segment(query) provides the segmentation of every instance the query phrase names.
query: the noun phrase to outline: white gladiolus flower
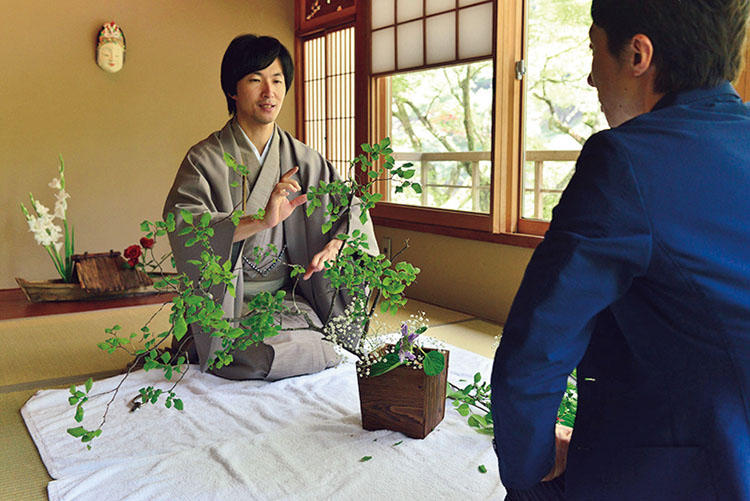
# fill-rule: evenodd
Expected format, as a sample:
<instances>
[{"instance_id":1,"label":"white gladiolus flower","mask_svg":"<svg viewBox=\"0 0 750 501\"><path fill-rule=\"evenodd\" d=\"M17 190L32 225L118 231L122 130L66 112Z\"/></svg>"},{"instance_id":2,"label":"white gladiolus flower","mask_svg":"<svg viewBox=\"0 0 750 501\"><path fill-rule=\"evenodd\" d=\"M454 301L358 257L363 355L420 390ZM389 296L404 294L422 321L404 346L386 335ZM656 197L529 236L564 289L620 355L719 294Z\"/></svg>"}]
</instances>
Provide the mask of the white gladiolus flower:
<instances>
[{"instance_id":1,"label":"white gladiolus flower","mask_svg":"<svg viewBox=\"0 0 750 501\"><path fill-rule=\"evenodd\" d=\"M54 218L65 219L65 213L67 209L67 199L71 197L66 191L61 189L56 195L56 200L54 214Z\"/></svg>"},{"instance_id":2,"label":"white gladiolus flower","mask_svg":"<svg viewBox=\"0 0 750 501\"><path fill-rule=\"evenodd\" d=\"M56 189L61 189L61 184L60 179L57 178L53 178L51 182L47 185L51 188Z\"/></svg>"},{"instance_id":3,"label":"white gladiolus flower","mask_svg":"<svg viewBox=\"0 0 750 501\"><path fill-rule=\"evenodd\" d=\"M66 201L71 196L64 189L60 189L55 195L56 198L58 202L62 201Z\"/></svg>"},{"instance_id":4,"label":"white gladiolus flower","mask_svg":"<svg viewBox=\"0 0 750 501\"><path fill-rule=\"evenodd\" d=\"M50 213L49 208L48 208L44 205L38 201L34 200L34 207L35 211L39 214L40 218L48 217Z\"/></svg>"},{"instance_id":5,"label":"white gladiolus flower","mask_svg":"<svg viewBox=\"0 0 750 501\"><path fill-rule=\"evenodd\" d=\"M53 244L57 245L62 235L62 229L53 223L53 217L48 213L40 217L31 216L28 220L29 229L34 235L36 242L45 247Z\"/></svg>"},{"instance_id":6,"label":"white gladiolus flower","mask_svg":"<svg viewBox=\"0 0 750 501\"><path fill-rule=\"evenodd\" d=\"M40 219L35 216L31 215L28 216L27 222L29 227L29 231L33 233L40 231L41 227L41 223Z\"/></svg>"}]
</instances>

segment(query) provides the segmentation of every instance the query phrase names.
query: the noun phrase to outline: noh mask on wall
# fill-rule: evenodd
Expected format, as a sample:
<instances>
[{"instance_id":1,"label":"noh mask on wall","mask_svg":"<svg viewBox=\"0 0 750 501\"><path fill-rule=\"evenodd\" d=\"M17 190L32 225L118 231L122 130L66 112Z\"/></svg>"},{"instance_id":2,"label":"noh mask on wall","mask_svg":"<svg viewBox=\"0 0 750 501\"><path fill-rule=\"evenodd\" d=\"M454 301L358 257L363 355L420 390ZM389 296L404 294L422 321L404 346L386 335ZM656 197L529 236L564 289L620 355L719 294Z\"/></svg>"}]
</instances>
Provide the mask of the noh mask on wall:
<instances>
[{"instance_id":1,"label":"noh mask on wall","mask_svg":"<svg viewBox=\"0 0 750 501\"><path fill-rule=\"evenodd\" d=\"M99 67L105 71L111 73L115 73L121 70L124 63L125 53L125 37L120 27L115 22L110 22L103 25L99 33L98 38L96 54L96 60Z\"/></svg>"}]
</instances>

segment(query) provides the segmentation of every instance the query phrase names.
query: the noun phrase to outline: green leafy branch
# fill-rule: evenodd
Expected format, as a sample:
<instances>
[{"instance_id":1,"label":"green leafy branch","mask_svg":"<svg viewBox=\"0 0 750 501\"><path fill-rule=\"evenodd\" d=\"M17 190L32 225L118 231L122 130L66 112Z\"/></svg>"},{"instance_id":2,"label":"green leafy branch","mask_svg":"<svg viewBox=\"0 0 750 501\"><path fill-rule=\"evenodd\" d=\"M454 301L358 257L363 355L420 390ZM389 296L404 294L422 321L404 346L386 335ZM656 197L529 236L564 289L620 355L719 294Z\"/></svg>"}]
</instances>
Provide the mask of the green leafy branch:
<instances>
[{"instance_id":1,"label":"green leafy branch","mask_svg":"<svg viewBox=\"0 0 750 501\"><path fill-rule=\"evenodd\" d=\"M494 435L494 425L491 412L491 385L483 380L481 373L477 372L474 376L473 382L461 388L449 382L451 388L448 392L447 397L452 400L452 405L460 415L467 417L468 424L478 432L483 434ZM571 427L574 426L578 398L577 389L577 374L575 369L568 378L566 390L558 410L557 423Z\"/></svg>"}]
</instances>

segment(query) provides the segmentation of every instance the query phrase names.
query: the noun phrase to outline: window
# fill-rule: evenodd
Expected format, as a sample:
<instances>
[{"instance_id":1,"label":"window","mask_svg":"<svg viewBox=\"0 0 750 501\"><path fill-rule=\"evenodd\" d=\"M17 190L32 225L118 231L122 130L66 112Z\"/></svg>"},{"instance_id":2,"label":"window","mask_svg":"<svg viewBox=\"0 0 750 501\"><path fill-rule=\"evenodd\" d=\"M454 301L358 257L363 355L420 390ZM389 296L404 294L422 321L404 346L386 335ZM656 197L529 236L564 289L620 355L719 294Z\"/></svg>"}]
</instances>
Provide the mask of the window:
<instances>
[{"instance_id":1,"label":"window","mask_svg":"<svg viewBox=\"0 0 750 501\"><path fill-rule=\"evenodd\" d=\"M410 162L416 166L416 176L423 189L421 195L409 190L399 194L388 188L388 200L395 203L432 207L489 214L490 210L490 187L491 167L490 156L492 105L492 60L397 74L386 77L383 87L388 90L381 99L390 105L390 120L381 135L391 137L395 160L399 163Z\"/></svg>"},{"instance_id":2,"label":"window","mask_svg":"<svg viewBox=\"0 0 750 501\"><path fill-rule=\"evenodd\" d=\"M590 0L374 0L352 4L351 0L331 0L331 21L303 19L310 31L298 28L297 60L304 59L304 90L298 100L300 137L344 169L360 144L391 136L397 162L411 162L416 165L423 193L396 194L386 184L378 187L387 199L373 210L373 219L379 224L533 247L547 228L551 212L570 178L583 142L594 132L606 126L594 90L586 84L590 63L588 42ZM347 34L337 41L333 36L346 23ZM304 0L308 10L315 11L315 0Z\"/></svg>"},{"instance_id":3,"label":"window","mask_svg":"<svg viewBox=\"0 0 750 501\"><path fill-rule=\"evenodd\" d=\"M303 41L303 94L304 108L303 127L304 131L303 140L306 144L318 151L333 164L342 176L347 176L349 168L349 162L354 156L354 27L328 31Z\"/></svg>"}]
</instances>

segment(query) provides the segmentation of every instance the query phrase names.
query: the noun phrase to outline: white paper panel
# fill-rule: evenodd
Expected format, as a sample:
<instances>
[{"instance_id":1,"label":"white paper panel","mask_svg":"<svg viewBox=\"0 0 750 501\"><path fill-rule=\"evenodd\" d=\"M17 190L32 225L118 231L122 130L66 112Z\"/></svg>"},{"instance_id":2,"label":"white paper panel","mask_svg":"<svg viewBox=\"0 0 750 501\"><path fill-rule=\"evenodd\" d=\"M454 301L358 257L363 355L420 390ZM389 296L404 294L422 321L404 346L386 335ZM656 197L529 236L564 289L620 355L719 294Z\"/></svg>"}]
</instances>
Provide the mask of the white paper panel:
<instances>
[{"instance_id":1,"label":"white paper panel","mask_svg":"<svg viewBox=\"0 0 750 501\"><path fill-rule=\"evenodd\" d=\"M426 5L426 10L425 15L436 14L434 13L443 12L455 8L456 4L456 0L427 0Z\"/></svg>"},{"instance_id":2,"label":"white paper panel","mask_svg":"<svg viewBox=\"0 0 750 501\"><path fill-rule=\"evenodd\" d=\"M478 3L484 0L459 0L459 7L461 7Z\"/></svg>"},{"instance_id":3,"label":"white paper panel","mask_svg":"<svg viewBox=\"0 0 750 501\"><path fill-rule=\"evenodd\" d=\"M394 59L395 51L394 28L388 28L372 32L372 73L378 73L387 71L391 71L395 69Z\"/></svg>"},{"instance_id":4,"label":"white paper panel","mask_svg":"<svg viewBox=\"0 0 750 501\"><path fill-rule=\"evenodd\" d=\"M371 0L371 24L373 29L394 24L395 24L394 17L395 0Z\"/></svg>"},{"instance_id":5,"label":"white paper panel","mask_svg":"<svg viewBox=\"0 0 750 501\"><path fill-rule=\"evenodd\" d=\"M426 18L426 33L427 55L426 60L427 64L437 63L447 61L455 60L455 11L444 14Z\"/></svg>"},{"instance_id":6,"label":"white paper panel","mask_svg":"<svg viewBox=\"0 0 750 501\"><path fill-rule=\"evenodd\" d=\"M477 6L459 10L459 58L466 58L478 56L489 56L492 52L492 30L493 26L492 17L493 10L492 3L485 3Z\"/></svg>"},{"instance_id":7,"label":"white paper panel","mask_svg":"<svg viewBox=\"0 0 750 501\"><path fill-rule=\"evenodd\" d=\"M421 19L413 22L398 25L398 68L402 69L416 66L420 66L424 64L423 57L423 24Z\"/></svg>"},{"instance_id":8,"label":"white paper panel","mask_svg":"<svg viewBox=\"0 0 750 501\"><path fill-rule=\"evenodd\" d=\"M422 0L397 0L397 22L401 23L402 22L412 20L423 16L422 5Z\"/></svg>"}]
</instances>

